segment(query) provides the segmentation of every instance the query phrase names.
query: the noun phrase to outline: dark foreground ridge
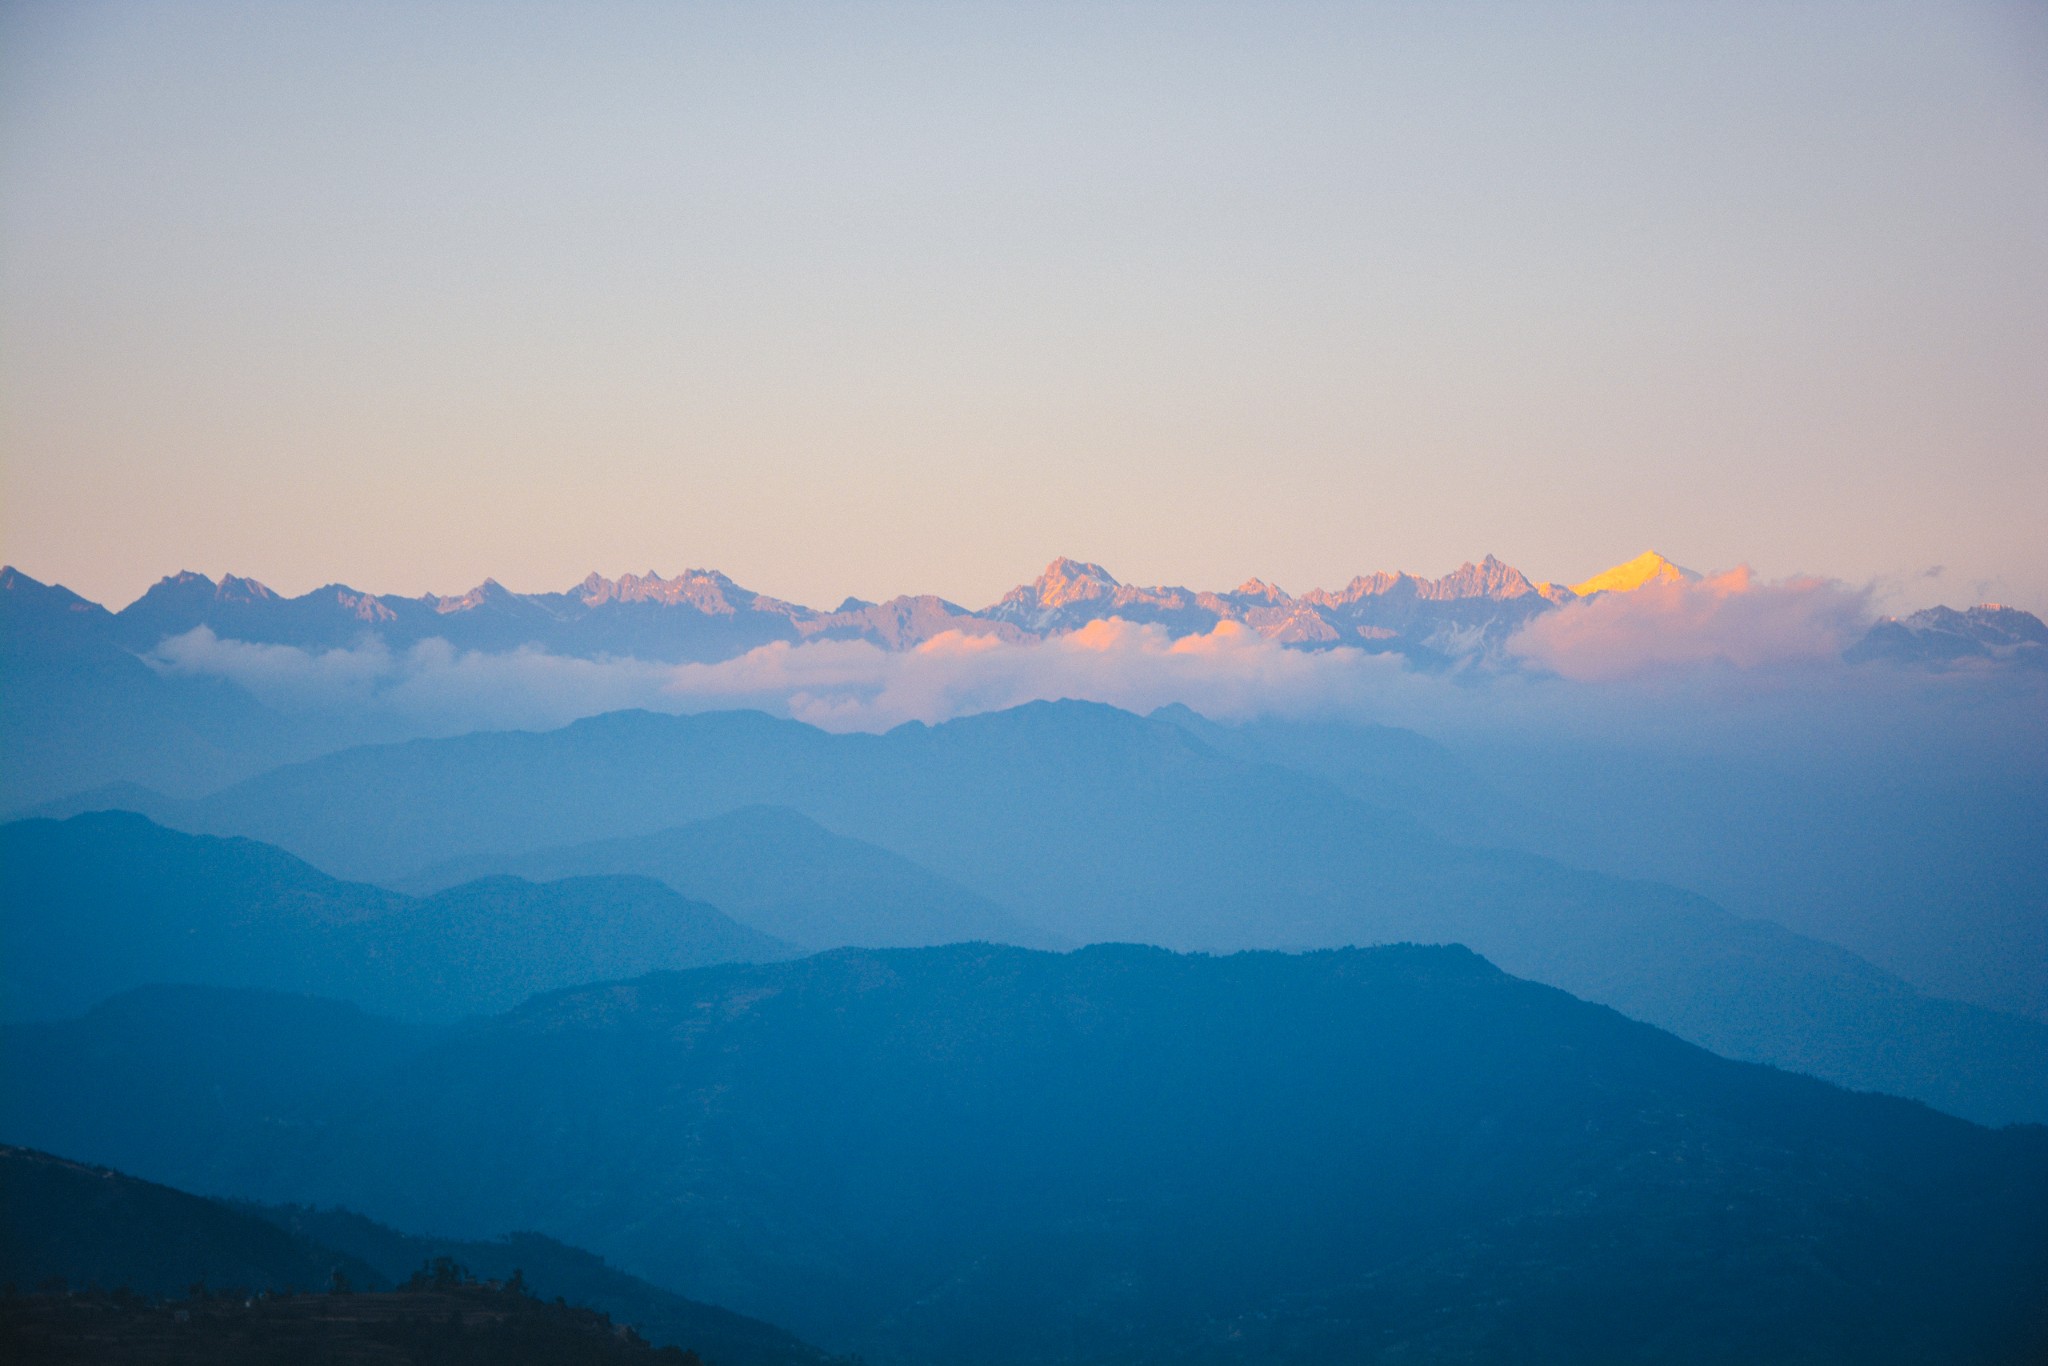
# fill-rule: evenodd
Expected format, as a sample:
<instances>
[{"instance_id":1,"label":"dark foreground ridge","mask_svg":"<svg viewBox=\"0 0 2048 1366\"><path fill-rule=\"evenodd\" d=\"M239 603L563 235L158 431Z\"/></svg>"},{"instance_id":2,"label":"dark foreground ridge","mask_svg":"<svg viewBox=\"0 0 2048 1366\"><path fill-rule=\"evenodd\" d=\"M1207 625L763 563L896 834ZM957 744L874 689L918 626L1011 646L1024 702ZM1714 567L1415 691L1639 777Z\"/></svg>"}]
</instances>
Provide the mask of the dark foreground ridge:
<instances>
[{"instance_id":1,"label":"dark foreground ridge","mask_svg":"<svg viewBox=\"0 0 2048 1366\"><path fill-rule=\"evenodd\" d=\"M296 1000L190 990L127 997L78 1022L6 1028L0 1133L193 1187L354 1209L401 1227L473 1232L536 1228L691 1299L720 1304L877 1363L1313 1366L1446 1362L1579 1366L1589 1363L2038 1364L2048 1322L2048 1130L1982 1128L1911 1103L1719 1058L1650 1027L1503 972L1463 949L1420 947L1212 957L1106 944L1066 954L962 944L936 949L841 951L766 965L712 967L562 991L456 1031L408 1043L349 1085L249 1065L264 1048L335 1057L363 1024Z\"/></svg>"},{"instance_id":2,"label":"dark foreground ridge","mask_svg":"<svg viewBox=\"0 0 2048 1366\"><path fill-rule=\"evenodd\" d=\"M0 1362L244 1362L511 1363L710 1362L712 1366L821 1366L823 1355L776 1327L660 1290L608 1266L598 1257L535 1234L469 1243L409 1236L345 1212L232 1205L33 1150L0 1146Z\"/></svg>"},{"instance_id":3,"label":"dark foreground ridge","mask_svg":"<svg viewBox=\"0 0 2048 1366\"><path fill-rule=\"evenodd\" d=\"M534 1366L702 1366L698 1354L673 1347L654 1348L630 1328L596 1311L540 1301L514 1286L476 1283L452 1265L398 1291L198 1296L157 1303L119 1292L48 1293L0 1296L0 1356L17 1366L266 1366Z\"/></svg>"}]
</instances>

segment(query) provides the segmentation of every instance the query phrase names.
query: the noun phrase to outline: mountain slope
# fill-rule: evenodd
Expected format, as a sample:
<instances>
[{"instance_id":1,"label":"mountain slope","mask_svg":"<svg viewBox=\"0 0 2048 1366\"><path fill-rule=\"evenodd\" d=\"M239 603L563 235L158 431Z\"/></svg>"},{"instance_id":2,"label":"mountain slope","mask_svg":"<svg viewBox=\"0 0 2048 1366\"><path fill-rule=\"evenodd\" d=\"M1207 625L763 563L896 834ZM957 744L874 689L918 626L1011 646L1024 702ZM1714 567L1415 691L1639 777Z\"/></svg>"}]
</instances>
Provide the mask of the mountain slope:
<instances>
[{"instance_id":1,"label":"mountain slope","mask_svg":"<svg viewBox=\"0 0 2048 1366\"><path fill-rule=\"evenodd\" d=\"M1057 955L984 946L830 954L760 967L713 968L555 994L429 1045L304 1125L255 1127L243 1142L252 1195L345 1203L391 1221L463 1231L524 1225L597 1250L631 1271L884 1361L1836 1361L1933 1363L2020 1360L2041 1338L2048 1269L2048 1133L1982 1130L1914 1105L1718 1059L1645 1026L1506 975L1461 950L1410 948L1210 958L1116 945ZM25 1050L46 1058L5 1118L15 1132L103 1083L103 1064L46 1028L33 1045L6 1031L10 1065ZM161 1126L139 1107L105 1144L157 1145Z\"/></svg>"},{"instance_id":2,"label":"mountain slope","mask_svg":"<svg viewBox=\"0 0 2048 1366\"><path fill-rule=\"evenodd\" d=\"M1470 844L1506 844L1537 822L1490 790L1447 747L1413 731L1385 725L1260 717L1222 724L1178 703L1154 709L1148 718L1179 726L1211 748L1246 763L1278 765L1318 777L1369 806L1408 814L1441 836Z\"/></svg>"},{"instance_id":3,"label":"mountain slope","mask_svg":"<svg viewBox=\"0 0 2048 1366\"><path fill-rule=\"evenodd\" d=\"M535 1296L595 1309L633 1327L655 1345L673 1345L695 1351L712 1366L794 1366L798 1363L823 1363L824 1355L778 1327L674 1294L621 1271L594 1254L529 1231L491 1240L462 1240L404 1234L347 1211L284 1206L237 1205L243 1212L362 1262L396 1285L433 1260L449 1259L484 1280L509 1281L516 1273Z\"/></svg>"},{"instance_id":4,"label":"mountain slope","mask_svg":"<svg viewBox=\"0 0 2048 1366\"><path fill-rule=\"evenodd\" d=\"M113 615L60 587L42 584L10 567L0 571L0 811L112 782L133 781L182 793L200 792L336 745L374 737L360 732L331 744L271 712L242 690L219 680L170 677L153 670L117 642Z\"/></svg>"},{"instance_id":5,"label":"mountain slope","mask_svg":"<svg viewBox=\"0 0 2048 1366\"><path fill-rule=\"evenodd\" d=\"M157 1297L182 1295L195 1283L252 1290L326 1289L336 1271L366 1289L379 1285L381 1278L366 1262L322 1246L266 1221L184 1192L25 1149L0 1145L0 1283L26 1292L56 1277L76 1290L91 1285Z\"/></svg>"},{"instance_id":6,"label":"mountain slope","mask_svg":"<svg viewBox=\"0 0 2048 1366\"><path fill-rule=\"evenodd\" d=\"M249 1188L252 1133L289 1133L317 1121L324 1107L349 1104L388 1071L433 1043L449 1026L421 1026L372 1015L344 1002L262 991L161 984L123 993L70 1020L0 1025L6 1085L0 1087L0 1138L215 1195Z\"/></svg>"},{"instance_id":7,"label":"mountain slope","mask_svg":"<svg viewBox=\"0 0 2048 1366\"><path fill-rule=\"evenodd\" d=\"M357 1366L374 1361L379 1366L696 1366L700 1358L673 1347L660 1348L596 1311L541 1301L519 1287L478 1283L451 1265L393 1290L210 1296L179 1301L152 1301L121 1293L37 1294L0 1300L0 1356L19 1366Z\"/></svg>"},{"instance_id":8,"label":"mountain slope","mask_svg":"<svg viewBox=\"0 0 2048 1366\"><path fill-rule=\"evenodd\" d=\"M539 1302L559 1297L632 1325L654 1344L688 1347L716 1366L789 1366L822 1361L822 1355L778 1328L663 1291L609 1267L593 1255L531 1233L482 1243L411 1237L348 1213L235 1206L28 1149L0 1146L0 1283L26 1292L58 1279L71 1288L126 1289L146 1297L183 1299L194 1285L236 1290L235 1308L247 1292L325 1291L341 1276L352 1293L384 1291L403 1284L435 1259L450 1259L477 1277L503 1283L517 1277L535 1303L512 1307L528 1316L552 1312ZM32 1307L12 1299L0 1308L0 1339L24 1351L10 1360L39 1361L68 1347L78 1360L94 1359L91 1340L105 1337L96 1360L118 1359L113 1346L131 1340L151 1327L133 1320L149 1311L138 1305L81 1305L70 1315L35 1316L38 1333L27 1334L16 1318ZM290 1350L281 1343L265 1359L305 1359L315 1352L356 1361L338 1346L350 1324L321 1324ZM186 1300L187 1318L205 1321L207 1299ZM118 1321L81 1326L95 1308ZM231 1335L213 1345L223 1353L244 1345ZM538 1324L521 1324L520 1338L531 1339ZM187 1325L172 1340L204 1331ZM332 1304L368 1307L353 1297Z\"/></svg>"},{"instance_id":9,"label":"mountain slope","mask_svg":"<svg viewBox=\"0 0 2048 1366\"><path fill-rule=\"evenodd\" d=\"M509 861L562 843L633 837L761 803L790 807L842 834L880 846L1008 907L1069 941L1131 940L1184 949L1291 948L1401 941L1466 943L1508 969L1622 1009L1728 1055L1806 1069L1842 1084L1912 1096L1987 1122L2048 1119L2048 1026L1924 997L1849 953L1664 886L1581 872L1536 856L1471 848L1434 836L1416 817L1360 801L1318 776L1221 754L1183 726L1085 703L1037 703L929 727L912 723L883 735L835 735L757 713L609 714L546 733L496 733L352 750L283 769L161 815L186 828L253 835L352 876L393 879L453 857Z\"/></svg>"},{"instance_id":10,"label":"mountain slope","mask_svg":"<svg viewBox=\"0 0 2048 1366\"><path fill-rule=\"evenodd\" d=\"M126 813L95 813L65 821L31 820L0 826L0 998L15 1017L60 1015L145 982L188 982L333 995L410 1016L445 1017L504 1008L539 990L651 970L787 954L787 947L645 877L579 878L539 885L513 878L484 879L421 899L329 877L281 850L252 841L180 834Z\"/></svg>"},{"instance_id":11,"label":"mountain slope","mask_svg":"<svg viewBox=\"0 0 2048 1366\"><path fill-rule=\"evenodd\" d=\"M706 820L657 832L550 849L504 859L478 858L421 877L417 884L428 887L487 872L503 872L538 881L597 874L628 874L656 878L685 896L713 904L746 925L809 950L842 947L910 947L975 940L1039 947L1054 947L1058 941L997 904L877 846L836 835L786 807L752 805Z\"/></svg>"}]
</instances>

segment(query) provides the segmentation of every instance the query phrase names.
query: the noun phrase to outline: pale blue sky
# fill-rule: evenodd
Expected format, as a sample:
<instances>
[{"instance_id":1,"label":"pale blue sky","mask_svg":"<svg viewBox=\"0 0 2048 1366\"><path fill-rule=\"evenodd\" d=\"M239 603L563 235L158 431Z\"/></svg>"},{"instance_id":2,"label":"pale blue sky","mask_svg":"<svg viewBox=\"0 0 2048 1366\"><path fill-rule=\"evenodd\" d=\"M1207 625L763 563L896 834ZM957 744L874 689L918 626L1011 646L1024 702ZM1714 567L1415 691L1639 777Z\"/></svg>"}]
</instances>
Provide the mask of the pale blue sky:
<instances>
[{"instance_id":1,"label":"pale blue sky","mask_svg":"<svg viewBox=\"0 0 2048 1366\"><path fill-rule=\"evenodd\" d=\"M1256 573L1297 591L1382 567L1439 573L1487 551L1567 582L1652 545L1689 565L1883 580L1900 606L1991 597L2048 608L2048 20L2020 5L283 5L9 5L0 24L0 558L117 603L177 567L252 573L294 592L337 577L376 591L458 591L490 573L518 589L564 587L588 572L718 566L753 587L813 603L931 590L980 606L1060 552L1096 558L1127 579L1227 586Z\"/></svg>"}]
</instances>

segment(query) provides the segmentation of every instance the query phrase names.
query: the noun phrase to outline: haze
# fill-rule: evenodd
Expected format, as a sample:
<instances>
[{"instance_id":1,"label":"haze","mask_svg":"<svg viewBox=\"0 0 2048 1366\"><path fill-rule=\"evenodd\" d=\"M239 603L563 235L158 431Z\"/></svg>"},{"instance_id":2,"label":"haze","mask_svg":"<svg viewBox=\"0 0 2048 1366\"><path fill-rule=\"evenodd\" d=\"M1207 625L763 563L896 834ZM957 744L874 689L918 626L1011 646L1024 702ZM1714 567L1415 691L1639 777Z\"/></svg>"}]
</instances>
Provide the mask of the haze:
<instances>
[{"instance_id":1,"label":"haze","mask_svg":"<svg viewBox=\"0 0 2048 1366\"><path fill-rule=\"evenodd\" d=\"M1419 7L368 7L13 5L0 20L0 449L5 451L0 558L118 606L171 568L252 573L289 592L339 578L379 592L458 591L491 574L518 589L560 589L589 572L717 566L759 590L813 603L927 590L980 606L1061 551L1112 563L1130 581L1231 584L1254 572L1298 591L1385 566L1438 574L1487 551L1568 582L1653 544L1685 564L1873 581L1890 608L1991 599L2048 608L2048 250L2048 26L2027 6L1960 5L1429 10Z\"/></svg>"}]
</instances>

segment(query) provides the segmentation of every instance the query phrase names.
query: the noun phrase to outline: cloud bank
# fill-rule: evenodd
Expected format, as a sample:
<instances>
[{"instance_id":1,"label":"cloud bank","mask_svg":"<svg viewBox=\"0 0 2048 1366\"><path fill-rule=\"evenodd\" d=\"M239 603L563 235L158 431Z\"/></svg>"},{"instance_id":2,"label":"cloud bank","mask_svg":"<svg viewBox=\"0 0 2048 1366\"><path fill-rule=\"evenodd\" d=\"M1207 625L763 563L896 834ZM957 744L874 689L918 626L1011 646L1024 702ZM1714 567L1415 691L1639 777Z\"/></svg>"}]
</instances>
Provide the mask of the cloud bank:
<instances>
[{"instance_id":1,"label":"cloud bank","mask_svg":"<svg viewBox=\"0 0 2048 1366\"><path fill-rule=\"evenodd\" d=\"M170 673L230 679L279 711L374 720L382 733L445 734L480 728L548 728L599 712L636 707L677 713L749 706L838 731L884 729L1057 698L1091 699L1142 713L1175 701L1223 721L1263 715L1347 719L1401 725L1439 735L1603 733L1612 738L1752 742L1766 729L1795 745L1854 698L1886 712L1913 697L1946 707L1962 688L2039 690L2040 680L1965 680L1841 663L1841 651L1868 627L1869 591L1818 578L1764 583L1742 568L1695 582L1666 584L1574 602L1537 619L1509 642L1502 661L1447 674L1413 668L1398 656L1347 648L1307 651L1280 646L1233 622L1175 640L1163 627L1110 618L1044 641L1013 642L949 631L907 652L846 640L770 644L723 662L677 665L630 659L582 659L528 649L499 653L466 652L434 639L398 652L372 640L351 649L318 651L217 638L204 627L161 643L151 662Z\"/></svg>"},{"instance_id":2,"label":"cloud bank","mask_svg":"<svg viewBox=\"0 0 2048 1366\"><path fill-rule=\"evenodd\" d=\"M1704 666L1719 666L1751 671L1834 660L1867 630L1871 620L1870 592L1827 579L1804 577L1760 584L1746 565L1694 581L1655 582L1627 593L1607 593L1566 605L1531 621L1508 645L1509 653L1526 663L1579 682L1624 679Z\"/></svg>"},{"instance_id":3,"label":"cloud bank","mask_svg":"<svg viewBox=\"0 0 2048 1366\"><path fill-rule=\"evenodd\" d=\"M399 715L429 728L556 725L583 715L633 706L678 712L752 706L835 730L878 730L909 721L927 722L1049 698L1083 698L1142 712L1178 700L1217 717L1304 713L1363 702L1407 672L1398 659L1349 650L1308 653L1275 646L1234 622L1223 622L1208 634L1172 639L1162 627L1111 619L1048 640L1016 644L949 631L910 651L889 651L864 641L777 642L718 663L669 665L629 659L583 660L530 649L496 654L460 652L435 639L398 653L375 641L347 650L316 651L218 638L204 627L161 643L151 662L171 673L229 679L279 711L298 712L368 708Z\"/></svg>"}]
</instances>

